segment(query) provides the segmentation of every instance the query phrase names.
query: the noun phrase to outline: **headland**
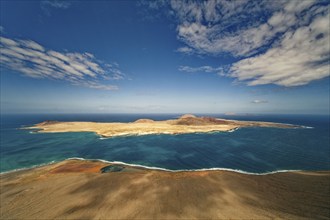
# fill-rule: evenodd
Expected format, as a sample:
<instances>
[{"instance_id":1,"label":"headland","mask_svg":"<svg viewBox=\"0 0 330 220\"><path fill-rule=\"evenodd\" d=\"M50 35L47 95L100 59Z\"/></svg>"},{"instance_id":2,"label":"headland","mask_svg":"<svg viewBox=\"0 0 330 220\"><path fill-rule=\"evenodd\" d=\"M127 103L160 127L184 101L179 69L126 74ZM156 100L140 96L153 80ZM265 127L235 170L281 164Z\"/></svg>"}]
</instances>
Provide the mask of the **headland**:
<instances>
[{"instance_id":1,"label":"headland","mask_svg":"<svg viewBox=\"0 0 330 220\"><path fill-rule=\"evenodd\" d=\"M231 120L208 117L198 117L188 114L176 119L160 121L156 121L149 119L139 119L134 122L125 123L113 122L109 123L91 122L69 122L49 121L45 121L28 128L29 129L38 129L38 132L94 132L103 137L111 137L129 135L165 134L177 134L196 133L215 132L219 131L222 132L231 131L238 128L245 127L264 127L287 128L299 128L300 126L279 123L252 121L245 121Z\"/></svg>"}]
</instances>

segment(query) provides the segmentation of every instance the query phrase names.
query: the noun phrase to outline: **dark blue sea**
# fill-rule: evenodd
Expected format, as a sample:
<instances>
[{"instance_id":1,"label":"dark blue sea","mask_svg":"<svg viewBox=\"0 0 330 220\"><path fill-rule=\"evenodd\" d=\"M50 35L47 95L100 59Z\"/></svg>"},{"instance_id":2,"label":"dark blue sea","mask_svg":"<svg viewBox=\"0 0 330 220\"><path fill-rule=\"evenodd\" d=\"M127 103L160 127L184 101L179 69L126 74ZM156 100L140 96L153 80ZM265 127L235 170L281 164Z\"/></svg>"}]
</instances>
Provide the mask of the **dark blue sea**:
<instances>
[{"instance_id":1,"label":"dark blue sea","mask_svg":"<svg viewBox=\"0 0 330 220\"><path fill-rule=\"evenodd\" d=\"M265 128L256 127L239 129L233 132L222 132L174 135L161 135L127 136L104 139L93 133L89 132L59 133L34 133L29 130L19 129L24 126L29 126L47 120L70 121L119 122L130 122L142 118L148 118L156 120L172 119L181 116L177 114L158 115L126 114L37 114L15 115L1 115L1 144L0 171L4 172L22 168L26 168L74 157L88 159L100 159L110 161L120 161L126 163L175 170L191 170L208 168L224 168L253 173L263 173L286 170L330 170L329 116L297 115L260 115L238 116L212 115L210 116L233 119L279 122L307 126L306 128L293 129Z\"/></svg>"}]
</instances>

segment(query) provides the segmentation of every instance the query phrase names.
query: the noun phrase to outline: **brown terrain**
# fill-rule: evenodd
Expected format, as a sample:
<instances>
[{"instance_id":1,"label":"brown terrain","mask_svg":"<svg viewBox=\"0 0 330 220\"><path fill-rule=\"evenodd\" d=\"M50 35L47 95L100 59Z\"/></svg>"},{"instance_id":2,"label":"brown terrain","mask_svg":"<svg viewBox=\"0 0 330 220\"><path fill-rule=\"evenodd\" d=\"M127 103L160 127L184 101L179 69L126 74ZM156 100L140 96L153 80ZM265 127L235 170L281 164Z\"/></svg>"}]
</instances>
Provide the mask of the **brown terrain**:
<instances>
[{"instance_id":1,"label":"brown terrain","mask_svg":"<svg viewBox=\"0 0 330 220\"><path fill-rule=\"evenodd\" d=\"M47 121L35 125L26 129L39 129L39 132L94 132L103 137L110 137L128 135L164 134L174 134L195 133L221 131L230 131L237 128L244 127L265 127L288 128L299 128L299 126L287 124L268 122L246 121L228 120L209 117L198 117L188 114L176 119L161 121L156 121L149 119L140 119L134 122L126 123L121 123L115 122L109 123L87 122L69 122Z\"/></svg>"},{"instance_id":2,"label":"brown terrain","mask_svg":"<svg viewBox=\"0 0 330 220\"><path fill-rule=\"evenodd\" d=\"M96 161L67 160L62 162L22 171L1 174L0 184L1 188L0 197L0 219L7 219L275 219L330 219L330 172L290 172L262 175L251 175L227 171L196 171L174 172L146 169L135 167L105 163Z\"/></svg>"}]
</instances>

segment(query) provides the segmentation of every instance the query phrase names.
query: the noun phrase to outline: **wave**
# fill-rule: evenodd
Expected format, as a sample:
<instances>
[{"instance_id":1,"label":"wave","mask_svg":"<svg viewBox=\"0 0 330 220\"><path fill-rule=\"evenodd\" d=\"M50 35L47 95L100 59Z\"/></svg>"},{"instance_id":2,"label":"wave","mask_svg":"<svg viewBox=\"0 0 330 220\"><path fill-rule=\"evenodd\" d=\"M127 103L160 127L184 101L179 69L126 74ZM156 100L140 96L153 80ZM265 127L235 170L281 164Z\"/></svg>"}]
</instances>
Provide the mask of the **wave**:
<instances>
[{"instance_id":1,"label":"wave","mask_svg":"<svg viewBox=\"0 0 330 220\"><path fill-rule=\"evenodd\" d=\"M239 129L239 127L235 127L237 128L234 128L230 130L226 131L229 132L233 132Z\"/></svg>"},{"instance_id":2,"label":"wave","mask_svg":"<svg viewBox=\"0 0 330 220\"><path fill-rule=\"evenodd\" d=\"M309 129L314 129L314 127L308 126L301 126L302 128Z\"/></svg>"},{"instance_id":3,"label":"wave","mask_svg":"<svg viewBox=\"0 0 330 220\"><path fill-rule=\"evenodd\" d=\"M0 172L0 174L5 174L18 171L26 170L53 164L59 162L69 160L93 161L97 161L110 164L114 164L127 166L141 168L151 170L157 170L169 172L191 172L212 171L228 171L233 172L250 175L267 175L279 173L291 172L295 172L304 171L302 170L280 170L265 172L257 173L244 171L239 169L225 168L215 167L211 168L189 169L184 169L174 170L158 167L142 165L138 164L128 163L120 161L110 161L102 159L88 159L77 157L72 157L64 160L58 161L53 161L46 163L30 166L32 167L21 168L3 172Z\"/></svg>"},{"instance_id":4,"label":"wave","mask_svg":"<svg viewBox=\"0 0 330 220\"><path fill-rule=\"evenodd\" d=\"M115 164L141 168L152 170L158 170L170 172L189 172L210 171L230 171L238 173L246 174L251 175L265 175L278 173L289 172L294 172L303 171L301 170L280 170L265 172L257 173L244 171L239 169L225 168L214 167L212 168L189 169L184 169L174 170L158 167L142 165L138 164L128 163L120 161L110 161L102 159L88 159L77 157L72 157L65 160L72 160L93 161L99 161L101 162Z\"/></svg>"}]
</instances>

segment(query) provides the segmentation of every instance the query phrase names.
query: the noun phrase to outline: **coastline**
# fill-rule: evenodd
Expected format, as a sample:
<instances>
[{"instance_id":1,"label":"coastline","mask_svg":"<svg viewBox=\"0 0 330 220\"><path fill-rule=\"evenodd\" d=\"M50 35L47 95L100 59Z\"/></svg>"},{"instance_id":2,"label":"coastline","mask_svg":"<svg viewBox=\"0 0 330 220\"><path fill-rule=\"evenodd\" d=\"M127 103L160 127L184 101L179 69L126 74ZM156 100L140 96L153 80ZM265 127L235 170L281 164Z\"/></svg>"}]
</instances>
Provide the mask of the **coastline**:
<instances>
[{"instance_id":1,"label":"coastline","mask_svg":"<svg viewBox=\"0 0 330 220\"><path fill-rule=\"evenodd\" d=\"M309 171L291 171L262 175L253 175L224 170L214 170L180 171L174 172L100 161L81 160L76 158L24 170L1 174L1 218L21 219L28 218L40 219L55 218L79 219L84 218L114 218L118 219L143 218L181 219L194 218L303 218L329 218L330 202L327 198L330 194L330 171L313 172ZM118 172L111 172L101 173L101 169L113 165L124 168Z\"/></svg>"},{"instance_id":2,"label":"coastline","mask_svg":"<svg viewBox=\"0 0 330 220\"><path fill-rule=\"evenodd\" d=\"M77 157L73 157L58 161L52 161L29 167L18 168L16 169L0 172L0 177L5 174L31 170L37 168L41 168L50 165L73 160L76 160L84 162L99 162L110 165L121 165L149 170L154 170L177 173L178 172L191 172L214 171L226 171L249 175L267 175L279 173L294 172L316 172L321 171L319 172L328 171L326 170L303 170L297 169L283 170L279 170L257 173L259 172L250 172L238 169L236 169L221 167L202 168L196 169L171 169L159 167L143 165L139 164L128 163L120 161L110 161L102 159L88 159Z\"/></svg>"}]
</instances>

